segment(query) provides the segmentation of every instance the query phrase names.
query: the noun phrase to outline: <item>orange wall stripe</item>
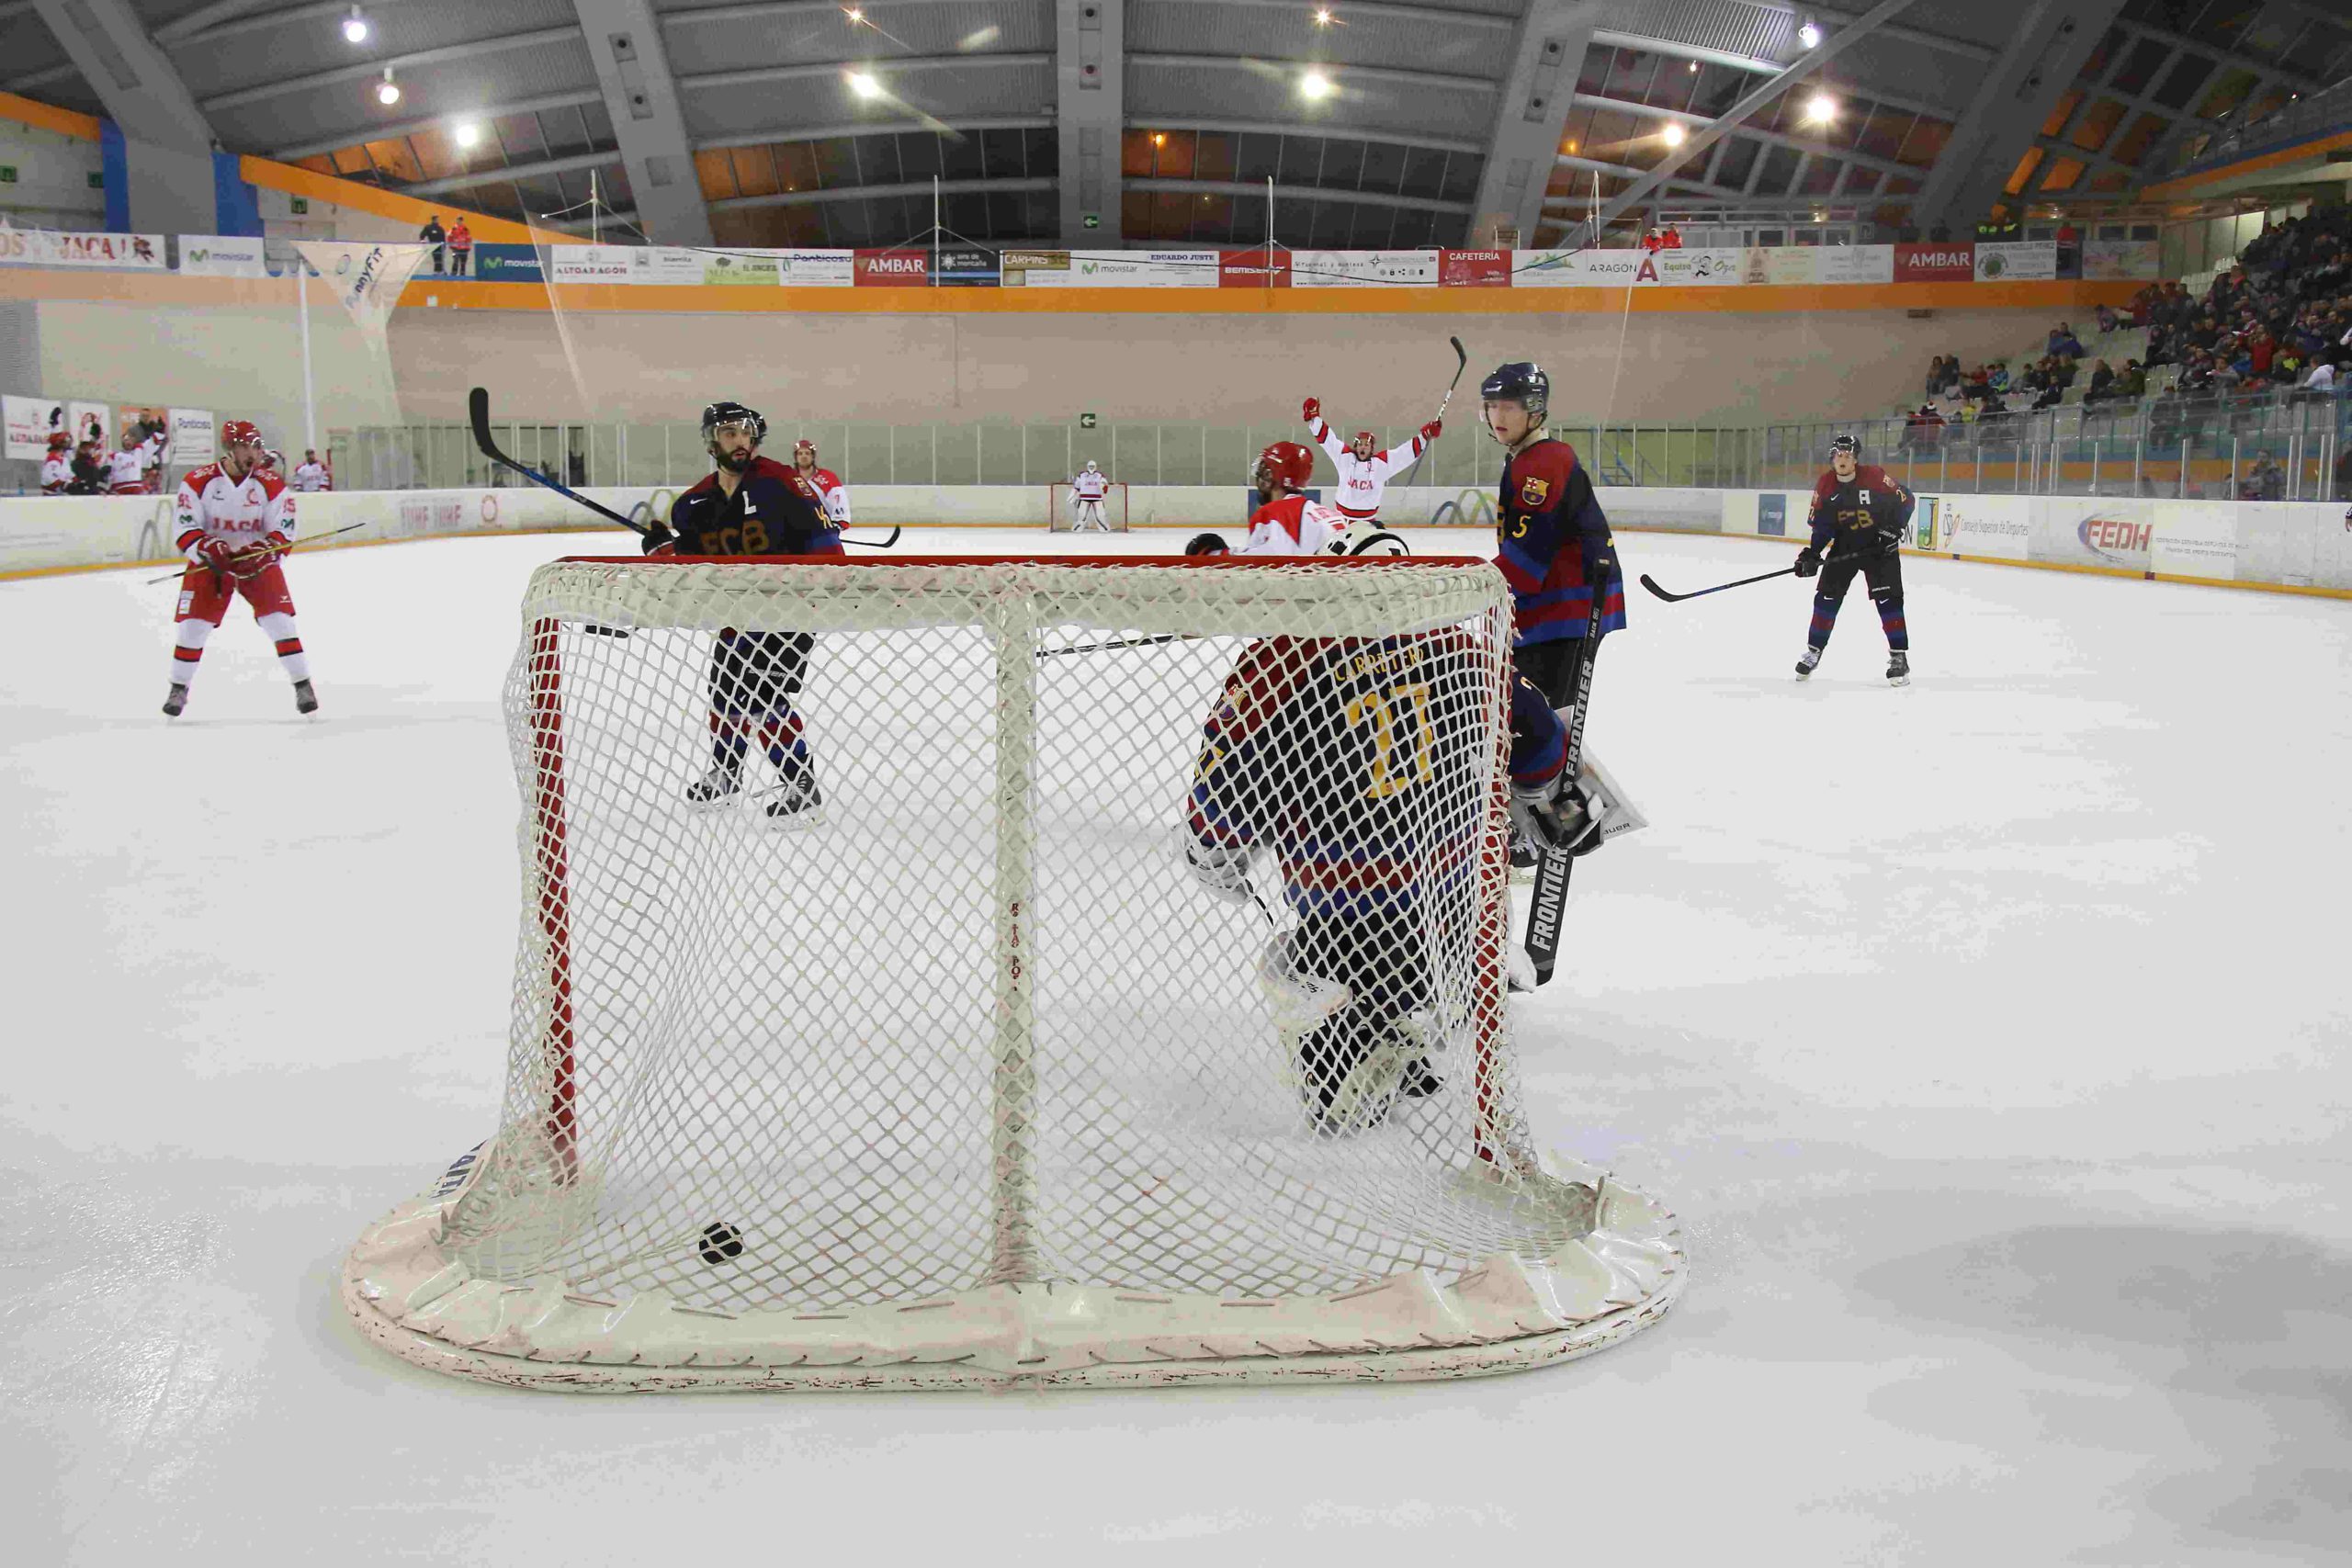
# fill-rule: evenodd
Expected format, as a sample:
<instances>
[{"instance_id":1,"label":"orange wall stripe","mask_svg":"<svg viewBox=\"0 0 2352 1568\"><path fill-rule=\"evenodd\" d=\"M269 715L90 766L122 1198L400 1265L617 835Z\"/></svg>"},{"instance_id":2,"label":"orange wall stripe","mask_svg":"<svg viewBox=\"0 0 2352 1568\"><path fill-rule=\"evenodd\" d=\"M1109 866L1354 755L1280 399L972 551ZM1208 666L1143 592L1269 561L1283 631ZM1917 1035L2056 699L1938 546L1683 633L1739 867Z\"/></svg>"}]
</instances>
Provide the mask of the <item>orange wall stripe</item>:
<instances>
[{"instance_id":1,"label":"orange wall stripe","mask_svg":"<svg viewBox=\"0 0 2352 1568\"><path fill-rule=\"evenodd\" d=\"M431 202L289 164L248 155L240 158L240 176L256 186L338 205L422 227L428 217L438 212L446 220L463 215L478 242L527 243L581 243L574 237L472 211L443 202Z\"/></svg>"},{"instance_id":2,"label":"orange wall stripe","mask_svg":"<svg viewBox=\"0 0 2352 1568\"><path fill-rule=\"evenodd\" d=\"M0 93L0 117L41 129L84 140L96 141L100 134L98 118L41 103L12 94Z\"/></svg>"},{"instance_id":3,"label":"orange wall stripe","mask_svg":"<svg viewBox=\"0 0 2352 1568\"><path fill-rule=\"evenodd\" d=\"M2147 186L2143 193L2143 199L2162 201L2182 197L2205 185L2240 177L2306 159L2321 157L2329 152L2352 147L2352 130L2322 136L2239 162Z\"/></svg>"}]
</instances>

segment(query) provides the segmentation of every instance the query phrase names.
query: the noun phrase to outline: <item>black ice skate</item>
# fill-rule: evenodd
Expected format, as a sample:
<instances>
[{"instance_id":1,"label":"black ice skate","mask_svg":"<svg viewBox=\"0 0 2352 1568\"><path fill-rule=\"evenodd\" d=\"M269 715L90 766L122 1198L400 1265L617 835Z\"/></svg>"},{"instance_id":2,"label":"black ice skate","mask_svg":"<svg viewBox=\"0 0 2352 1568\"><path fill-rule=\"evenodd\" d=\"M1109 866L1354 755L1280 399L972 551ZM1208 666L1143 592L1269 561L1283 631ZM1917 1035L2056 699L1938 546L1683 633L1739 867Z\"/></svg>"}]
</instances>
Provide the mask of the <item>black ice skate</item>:
<instances>
[{"instance_id":1,"label":"black ice skate","mask_svg":"<svg viewBox=\"0 0 2352 1568\"><path fill-rule=\"evenodd\" d=\"M1906 650L1896 650L1891 652L1886 677L1891 685L1899 687L1910 684L1910 673Z\"/></svg>"},{"instance_id":2,"label":"black ice skate","mask_svg":"<svg viewBox=\"0 0 2352 1568\"><path fill-rule=\"evenodd\" d=\"M740 767L719 764L713 767L704 778L688 786L684 797L690 807L704 809L714 807L738 793L741 787Z\"/></svg>"},{"instance_id":3,"label":"black ice skate","mask_svg":"<svg viewBox=\"0 0 2352 1568\"><path fill-rule=\"evenodd\" d=\"M293 688L299 715L308 715L313 713L319 708L319 701L308 679L294 682Z\"/></svg>"},{"instance_id":4,"label":"black ice skate","mask_svg":"<svg viewBox=\"0 0 2352 1568\"><path fill-rule=\"evenodd\" d=\"M765 812L770 827L797 829L815 825L822 820L822 797L813 771L803 770L781 780L768 796Z\"/></svg>"},{"instance_id":5,"label":"black ice skate","mask_svg":"<svg viewBox=\"0 0 2352 1568\"><path fill-rule=\"evenodd\" d=\"M1808 679L1820 662L1822 649L1809 646L1794 666L1796 678L1801 681Z\"/></svg>"},{"instance_id":6,"label":"black ice skate","mask_svg":"<svg viewBox=\"0 0 2352 1568\"><path fill-rule=\"evenodd\" d=\"M167 716L176 717L184 711L188 694L188 686L181 683L173 683L161 711Z\"/></svg>"},{"instance_id":7,"label":"black ice skate","mask_svg":"<svg viewBox=\"0 0 2352 1568\"><path fill-rule=\"evenodd\" d=\"M1433 1096L1442 1089L1443 1081L1434 1071L1425 1055L1416 1059L1407 1066L1400 1089L1402 1096L1418 1099Z\"/></svg>"}]
</instances>

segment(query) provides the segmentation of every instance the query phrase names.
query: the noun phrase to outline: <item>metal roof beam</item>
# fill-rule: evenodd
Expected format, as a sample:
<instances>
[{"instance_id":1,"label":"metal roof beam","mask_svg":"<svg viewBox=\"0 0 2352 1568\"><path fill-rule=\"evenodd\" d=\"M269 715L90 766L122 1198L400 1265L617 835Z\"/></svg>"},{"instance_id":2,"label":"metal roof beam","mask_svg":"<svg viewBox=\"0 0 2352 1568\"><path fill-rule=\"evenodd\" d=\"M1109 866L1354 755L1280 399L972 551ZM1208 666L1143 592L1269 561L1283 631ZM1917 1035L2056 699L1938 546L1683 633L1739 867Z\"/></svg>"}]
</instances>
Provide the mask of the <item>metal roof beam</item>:
<instances>
[{"instance_id":1,"label":"metal roof beam","mask_svg":"<svg viewBox=\"0 0 2352 1568\"><path fill-rule=\"evenodd\" d=\"M1509 32L1518 25L1511 17L1379 0L1333 0L1345 7L1345 20L1381 18L1432 22L1451 28L1488 29L1498 32ZM1298 0L1157 0L1160 4L1204 5L1276 10L1295 15L1302 8Z\"/></svg>"},{"instance_id":2,"label":"metal roof beam","mask_svg":"<svg viewBox=\"0 0 2352 1568\"><path fill-rule=\"evenodd\" d=\"M1601 6L1590 0L1532 0L1513 40L1511 60L1484 153L1469 237L1473 242L1505 226L1529 233L1541 214L1543 198L1575 96L1574 91Z\"/></svg>"},{"instance_id":3,"label":"metal roof beam","mask_svg":"<svg viewBox=\"0 0 2352 1568\"><path fill-rule=\"evenodd\" d=\"M1121 143L1125 124L1125 85L1128 57L1125 46L1125 0L1056 0L1055 104L1058 147L1058 231L1065 243L1079 243L1082 236L1100 245L1116 245L1123 236L1123 170Z\"/></svg>"},{"instance_id":4,"label":"metal roof beam","mask_svg":"<svg viewBox=\"0 0 2352 1568\"><path fill-rule=\"evenodd\" d=\"M585 39L644 231L656 244L708 245L714 238L682 115L676 81L667 58L659 24L648 0L573 0L573 7Z\"/></svg>"},{"instance_id":5,"label":"metal roof beam","mask_svg":"<svg viewBox=\"0 0 2352 1568\"><path fill-rule=\"evenodd\" d=\"M444 113L368 127L357 131L349 130L274 150L268 155L275 160L290 162L376 141L400 138L449 125L453 116ZM594 88L484 107L468 111L467 118L487 122L501 118L581 106L600 101L602 96Z\"/></svg>"},{"instance_id":6,"label":"metal roof beam","mask_svg":"<svg viewBox=\"0 0 2352 1568\"><path fill-rule=\"evenodd\" d=\"M388 186L410 197L422 197L453 191L606 166L623 162L623 154L616 150L606 150L527 163L470 171L462 174L420 182Z\"/></svg>"},{"instance_id":7,"label":"metal roof beam","mask_svg":"<svg viewBox=\"0 0 2352 1568\"><path fill-rule=\"evenodd\" d=\"M2122 0L2033 0L2000 59L1982 76L1973 99L1923 183L1914 211L1917 222L1957 229L1972 225L2001 198L2008 176L2121 8Z\"/></svg>"},{"instance_id":8,"label":"metal roof beam","mask_svg":"<svg viewBox=\"0 0 2352 1568\"><path fill-rule=\"evenodd\" d=\"M991 130L1046 129L1055 125L1054 117L1041 114L940 119L862 121L814 126L785 126L695 141L690 144L695 152L714 151L881 134L921 133L950 135Z\"/></svg>"},{"instance_id":9,"label":"metal roof beam","mask_svg":"<svg viewBox=\"0 0 2352 1568\"><path fill-rule=\"evenodd\" d=\"M1635 206L1687 163L1781 93L1862 39L1908 6L1915 0L1884 0L1858 20L1799 57L1790 66L1747 94L1719 118L1712 122L1668 154L1658 166L1605 206L1598 220L1603 225Z\"/></svg>"},{"instance_id":10,"label":"metal roof beam","mask_svg":"<svg viewBox=\"0 0 2352 1568\"><path fill-rule=\"evenodd\" d=\"M379 76L386 68L402 70L485 54L579 40L582 32L575 25L470 41L370 61L300 76L277 78L203 100L202 107L209 111L234 107L339 83Z\"/></svg>"},{"instance_id":11,"label":"metal roof beam","mask_svg":"<svg viewBox=\"0 0 2352 1568\"><path fill-rule=\"evenodd\" d=\"M213 129L175 66L124 0L36 0L33 7L129 143L127 206L131 227L143 231L209 233L219 228L210 152L218 143Z\"/></svg>"},{"instance_id":12,"label":"metal roof beam","mask_svg":"<svg viewBox=\"0 0 2352 1568\"><path fill-rule=\"evenodd\" d=\"M1986 63L1997 59L2001 51L1994 46L1931 31L1906 24L1890 23L1877 28L1882 35ZM1801 17L1806 17L1849 25L1860 19L1860 14L1809 4L1800 8L1778 6L1761 6Z\"/></svg>"},{"instance_id":13,"label":"metal roof beam","mask_svg":"<svg viewBox=\"0 0 2352 1568\"><path fill-rule=\"evenodd\" d=\"M1926 170L1818 141L1810 141L1748 125L1740 125L1736 134L1772 146L1784 147L1806 156L1824 156L1862 167L1917 178L1925 176ZM1706 127L1716 123L1701 115L1594 95L1579 93L1574 96L1577 105L1673 121L1688 127Z\"/></svg>"},{"instance_id":14,"label":"metal roof beam","mask_svg":"<svg viewBox=\"0 0 2352 1568\"><path fill-rule=\"evenodd\" d=\"M800 64L758 67L678 77L678 88L698 90L842 76L866 62L852 59ZM886 77L899 73L1052 64L1055 57L1042 52L1003 52L925 56L883 57L872 62L872 70Z\"/></svg>"},{"instance_id":15,"label":"metal roof beam","mask_svg":"<svg viewBox=\"0 0 2352 1568\"><path fill-rule=\"evenodd\" d=\"M732 211L777 207L797 206L873 197L928 197L1004 192L1029 192L1053 189L1056 182L1048 177L1026 177L1019 178L946 180L828 188L716 199L709 204L712 211Z\"/></svg>"},{"instance_id":16,"label":"metal roof beam","mask_svg":"<svg viewBox=\"0 0 2352 1568\"><path fill-rule=\"evenodd\" d=\"M1336 188L1287 186L1277 183L1272 189L1277 202L1287 200L1337 201L1448 215L1466 215L1472 210L1470 203L1388 193ZM1264 182L1213 181L1167 177L1129 177L1125 183L1128 187L1181 194L1222 195L1246 199L1264 197L1268 191Z\"/></svg>"},{"instance_id":17,"label":"metal roof beam","mask_svg":"<svg viewBox=\"0 0 2352 1568\"><path fill-rule=\"evenodd\" d=\"M1431 151L1474 154L1483 153L1486 144L1478 141L1327 123L1307 123L1206 118L1185 116L1171 119L1154 118L1146 123L1147 130L1312 137L1328 140L1347 140Z\"/></svg>"},{"instance_id":18,"label":"metal roof beam","mask_svg":"<svg viewBox=\"0 0 2352 1568\"><path fill-rule=\"evenodd\" d=\"M1783 69L1775 62L1711 49L1623 33L1595 30L1591 38L1593 46L1627 49L1706 63L1713 63L1755 74L1772 75ZM1884 107L1951 121L1960 113L1960 106L1938 104L1831 78L1825 71L1815 78L1823 89Z\"/></svg>"},{"instance_id":19,"label":"metal roof beam","mask_svg":"<svg viewBox=\"0 0 2352 1568\"><path fill-rule=\"evenodd\" d=\"M1490 78L1402 68L1317 62L1316 68L1335 81L1356 80L1457 91L1499 92L1503 84ZM1268 62L1252 57L1180 52L1130 52L1125 59L1134 65L1150 67L1194 67L1244 71L1261 77L1270 72L1304 71L1308 62Z\"/></svg>"},{"instance_id":20,"label":"metal roof beam","mask_svg":"<svg viewBox=\"0 0 2352 1568\"><path fill-rule=\"evenodd\" d=\"M159 43L206 42L249 30L275 30L308 20L348 16L352 0L321 0L272 11L259 9L266 0L222 0L220 4L205 6L157 27L153 35ZM369 10L381 11L410 1L405 0L368 0Z\"/></svg>"}]
</instances>

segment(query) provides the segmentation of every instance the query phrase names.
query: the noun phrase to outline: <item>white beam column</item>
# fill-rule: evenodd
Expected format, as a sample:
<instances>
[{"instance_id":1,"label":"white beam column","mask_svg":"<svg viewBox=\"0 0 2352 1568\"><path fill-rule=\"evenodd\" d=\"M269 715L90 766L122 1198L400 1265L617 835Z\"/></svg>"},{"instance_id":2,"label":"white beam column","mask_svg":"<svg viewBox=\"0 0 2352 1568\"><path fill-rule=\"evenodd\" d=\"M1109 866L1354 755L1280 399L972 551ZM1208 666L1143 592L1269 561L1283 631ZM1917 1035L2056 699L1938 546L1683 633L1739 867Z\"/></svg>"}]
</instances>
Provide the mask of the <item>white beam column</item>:
<instances>
[{"instance_id":1,"label":"white beam column","mask_svg":"<svg viewBox=\"0 0 2352 1568\"><path fill-rule=\"evenodd\" d=\"M125 142L130 223L135 231L210 233L219 228L210 154L216 143L212 129L178 73L124 0L34 0L34 8L119 129Z\"/></svg>"},{"instance_id":2,"label":"white beam column","mask_svg":"<svg viewBox=\"0 0 2352 1568\"><path fill-rule=\"evenodd\" d=\"M683 121L676 85L649 0L573 0L628 174L639 225L657 244L712 245L713 232Z\"/></svg>"},{"instance_id":3,"label":"white beam column","mask_svg":"<svg viewBox=\"0 0 2352 1568\"><path fill-rule=\"evenodd\" d=\"M1123 234L1121 137L1124 122L1124 0L1056 0L1057 21L1057 99L1060 230L1065 243L1116 248Z\"/></svg>"},{"instance_id":4,"label":"white beam column","mask_svg":"<svg viewBox=\"0 0 2352 1568\"><path fill-rule=\"evenodd\" d=\"M1559 150L1578 75L1602 7L1592 0L1533 0L1514 38L1512 63L1505 82L1481 172L1467 244L1490 245L1498 224L1519 228L1522 243L1530 243Z\"/></svg>"}]
</instances>

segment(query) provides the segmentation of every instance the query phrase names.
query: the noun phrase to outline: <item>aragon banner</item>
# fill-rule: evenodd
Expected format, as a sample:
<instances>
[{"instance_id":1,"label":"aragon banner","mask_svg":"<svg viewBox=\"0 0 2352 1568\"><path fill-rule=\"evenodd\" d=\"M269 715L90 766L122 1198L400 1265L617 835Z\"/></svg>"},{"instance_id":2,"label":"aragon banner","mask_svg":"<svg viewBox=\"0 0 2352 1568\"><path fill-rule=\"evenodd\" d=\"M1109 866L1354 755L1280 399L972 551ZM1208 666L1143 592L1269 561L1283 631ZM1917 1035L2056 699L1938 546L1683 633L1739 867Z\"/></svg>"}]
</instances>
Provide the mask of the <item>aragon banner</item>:
<instances>
[{"instance_id":1,"label":"aragon banner","mask_svg":"<svg viewBox=\"0 0 2352 1568\"><path fill-rule=\"evenodd\" d=\"M298 241L295 249L334 289L369 345L379 355L386 350L386 326L390 313L407 282L433 248L424 244L326 241Z\"/></svg>"}]
</instances>

